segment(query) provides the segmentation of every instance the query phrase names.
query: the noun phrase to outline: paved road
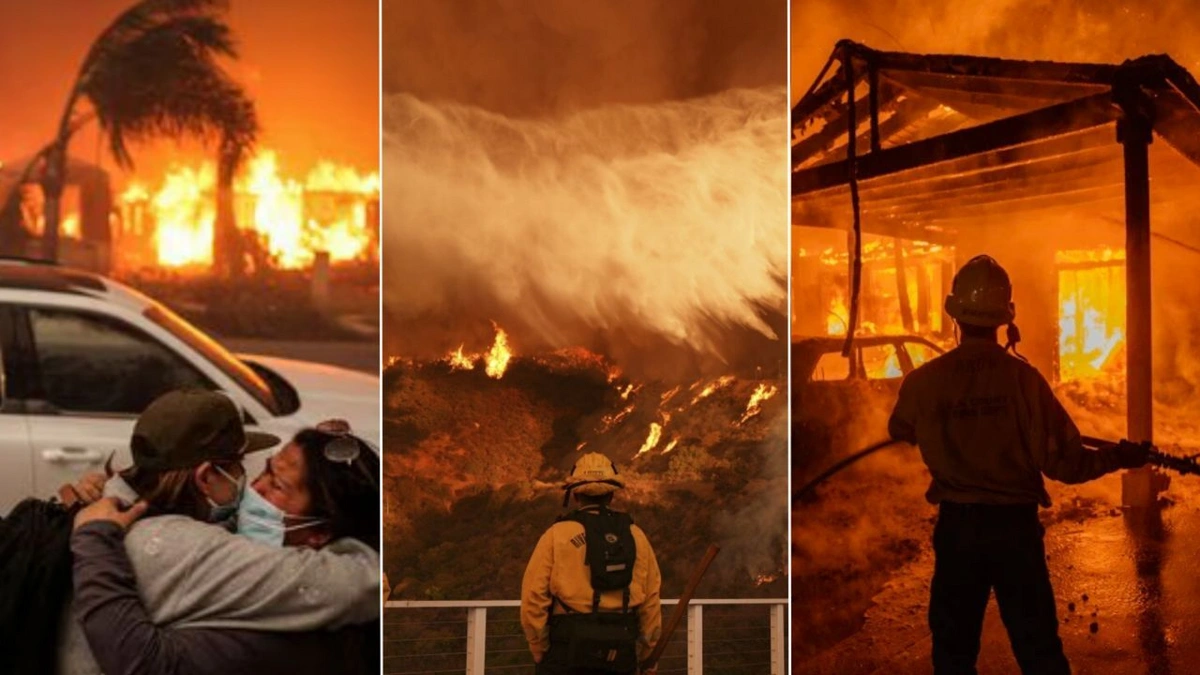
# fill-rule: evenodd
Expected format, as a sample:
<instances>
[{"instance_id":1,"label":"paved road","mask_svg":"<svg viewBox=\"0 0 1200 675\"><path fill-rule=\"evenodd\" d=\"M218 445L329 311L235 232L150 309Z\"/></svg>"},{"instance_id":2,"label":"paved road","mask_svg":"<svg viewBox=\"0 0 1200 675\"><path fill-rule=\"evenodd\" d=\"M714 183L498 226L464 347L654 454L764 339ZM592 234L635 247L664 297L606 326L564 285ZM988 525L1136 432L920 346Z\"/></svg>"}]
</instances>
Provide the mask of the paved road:
<instances>
[{"instance_id":1,"label":"paved road","mask_svg":"<svg viewBox=\"0 0 1200 675\"><path fill-rule=\"evenodd\" d=\"M289 341L254 339L222 339L221 342L229 349L237 353L253 354L317 362L379 375L379 347L377 342L363 341Z\"/></svg>"}]
</instances>

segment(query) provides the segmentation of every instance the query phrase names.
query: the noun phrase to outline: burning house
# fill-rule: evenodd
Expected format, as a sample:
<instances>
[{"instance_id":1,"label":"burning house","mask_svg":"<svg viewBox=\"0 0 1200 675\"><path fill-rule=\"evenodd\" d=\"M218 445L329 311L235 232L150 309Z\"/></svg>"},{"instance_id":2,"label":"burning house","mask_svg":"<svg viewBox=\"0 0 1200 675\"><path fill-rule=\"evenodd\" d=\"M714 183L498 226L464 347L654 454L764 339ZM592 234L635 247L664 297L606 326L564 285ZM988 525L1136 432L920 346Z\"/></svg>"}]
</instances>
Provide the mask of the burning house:
<instances>
[{"instance_id":1,"label":"burning house","mask_svg":"<svg viewBox=\"0 0 1200 675\"><path fill-rule=\"evenodd\" d=\"M320 256L330 262L376 262L379 237L379 174L363 174L352 168L323 161L310 170L304 181L281 174L277 154L266 149L252 158L234 188L234 208L237 226L247 241L256 266L283 269L310 268ZM202 271L212 267L214 227L216 219L216 167L210 162L193 165L175 165L154 187L137 180L130 182L119 198L116 238L120 241L123 258L117 262L122 270L160 269Z\"/></svg>"},{"instance_id":2,"label":"burning house","mask_svg":"<svg viewBox=\"0 0 1200 675\"><path fill-rule=\"evenodd\" d=\"M958 264L984 251L1000 259L1013 275L1022 353L1063 391L1107 419L1109 429L1136 439L1152 439L1156 409L1193 396L1190 347L1200 325L1179 308L1197 299L1195 286L1174 278L1168 270L1189 269L1200 249L1194 213L1200 159L1200 88L1190 74L1167 56L1150 56L1117 64L1065 63L884 52L845 40L837 45L821 75L792 110L793 335L914 334L945 344L953 340L953 328L941 305ZM1125 504L1145 504L1153 497L1148 473L1135 472L1123 482ZM1194 429L1162 429L1176 441L1189 438Z\"/></svg>"},{"instance_id":3,"label":"burning house","mask_svg":"<svg viewBox=\"0 0 1200 675\"><path fill-rule=\"evenodd\" d=\"M133 177L119 194L114 194L112 178L103 168L74 159L68 164L67 185L63 195L61 233L64 243L59 257L67 264L106 273L125 275L159 271L203 273L212 268L216 197L216 168L212 162L174 165L154 184ZM314 166L303 180L281 175L277 153L266 149L253 157L234 187L235 219L256 269L310 269L319 258L330 263L377 263L379 235L379 173L361 173L351 167L323 161ZM13 213L0 220L8 255L39 257L38 241L44 229L42 188L34 183L17 186L25 166L21 161L0 168L0 195L20 189Z\"/></svg>"},{"instance_id":4,"label":"burning house","mask_svg":"<svg viewBox=\"0 0 1200 675\"><path fill-rule=\"evenodd\" d=\"M64 242L60 255L68 264L104 272L110 271L113 239L111 225L113 202L110 176L104 168L70 157L66 167L67 186L63 194L61 232ZM41 258L39 243L44 230L43 204L44 199L40 185L20 182L31 159L24 159L0 164L0 200L5 200L5 211L0 214L0 239L4 256Z\"/></svg>"}]
</instances>

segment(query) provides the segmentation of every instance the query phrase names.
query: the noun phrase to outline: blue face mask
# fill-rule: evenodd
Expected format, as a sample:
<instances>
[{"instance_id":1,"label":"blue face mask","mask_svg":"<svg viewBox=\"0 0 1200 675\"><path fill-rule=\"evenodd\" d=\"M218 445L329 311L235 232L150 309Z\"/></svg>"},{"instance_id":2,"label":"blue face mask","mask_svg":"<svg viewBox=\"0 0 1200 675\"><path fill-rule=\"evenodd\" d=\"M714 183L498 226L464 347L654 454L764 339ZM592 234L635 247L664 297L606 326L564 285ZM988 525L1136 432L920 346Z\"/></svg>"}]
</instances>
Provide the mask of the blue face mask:
<instances>
[{"instance_id":1,"label":"blue face mask","mask_svg":"<svg viewBox=\"0 0 1200 675\"><path fill-rule=\"evenodd\" d=\"M210 507L209 522L224 522L237 513L239 506L245 492L246 484L246 476L244 472L239 478L234 478L219 466L213 465L214 469L237 487L237 492L232 501L226 504L218 504L210 497L206 497Z\"/></svg>"},{"instance_id":2,"label":"blue face mask","mask_svg":"<svg viewBox=\"0 0 1200 675\"><path fill-rule=\"evenodd\" d=\"M238 506L237 525L238 534L273 546L282 547L287 532L322 524L326 520L319 518L313 518L288 514L265 499L251 485L244 493ZM306 522L289 526L284 523L286 518L305 520Z\"/></svg>"}]
</instances>

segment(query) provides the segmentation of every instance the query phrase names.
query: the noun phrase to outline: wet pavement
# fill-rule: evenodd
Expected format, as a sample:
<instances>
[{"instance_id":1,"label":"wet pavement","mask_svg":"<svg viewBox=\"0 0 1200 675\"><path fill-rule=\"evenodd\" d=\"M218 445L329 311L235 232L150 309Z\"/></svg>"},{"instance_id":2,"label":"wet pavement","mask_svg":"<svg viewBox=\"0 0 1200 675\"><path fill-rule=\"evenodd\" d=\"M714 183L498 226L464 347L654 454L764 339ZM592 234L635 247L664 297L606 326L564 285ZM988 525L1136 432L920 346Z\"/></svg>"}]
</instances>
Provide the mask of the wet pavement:
<instances>
[{"instance_id":1,"label":"wet pavement","mask_svg":"<svg viewBox=\"0 0 1200 675\"><path fill-rule=\"evenodd\" d=\"M1075 673L1153 674L1160 675L1200 672L1200 477L1174 477L1169 499L1174 502L1155 514L1119 510L1119 476L1110 476L1087 486L1054 488L1056 507L1043 513L1048 561L1057 598L1060 632ZM928 523L915 524L921 547L913 559L893 571L874 597L859 630L815 656L795 663L794 673L851 675L873 673L919 674L931 672L929 632L926 623L928 587L933 565ZM978 668L982 675L1018 672L994 600L988 607Z\"/></svg>"}]
</instances>

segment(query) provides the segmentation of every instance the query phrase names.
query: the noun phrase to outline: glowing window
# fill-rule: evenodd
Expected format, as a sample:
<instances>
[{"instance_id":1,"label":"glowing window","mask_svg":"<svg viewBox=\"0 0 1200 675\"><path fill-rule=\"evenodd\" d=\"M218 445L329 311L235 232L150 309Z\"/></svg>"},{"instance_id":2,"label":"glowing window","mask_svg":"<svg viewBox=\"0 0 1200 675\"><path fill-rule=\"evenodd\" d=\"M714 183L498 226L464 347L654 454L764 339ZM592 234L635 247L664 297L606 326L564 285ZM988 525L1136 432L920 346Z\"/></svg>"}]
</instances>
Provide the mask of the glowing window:
<instances>
[{"instance_id":1,"label":"glowing window","mask_svg":"<svg viewBox=\"0 0 1200 675\"><path fill-rule=\"evenodd\" d=\"M1060 381L1077 381L1097 378L1123 370L1121 358L1125 336L1126 296L1124 251L1104 248L1081 251L1066 251L1057 253L1059 314L1058 373Z\"/></svg>"}]
</instances>

